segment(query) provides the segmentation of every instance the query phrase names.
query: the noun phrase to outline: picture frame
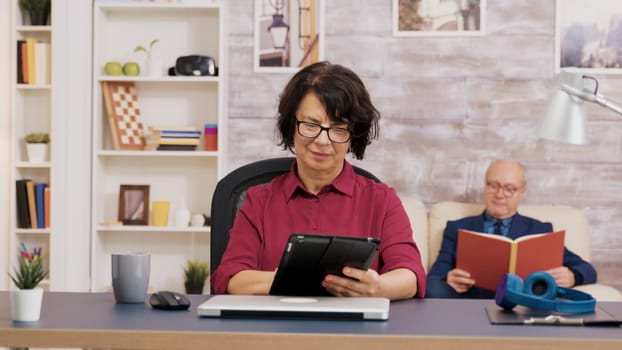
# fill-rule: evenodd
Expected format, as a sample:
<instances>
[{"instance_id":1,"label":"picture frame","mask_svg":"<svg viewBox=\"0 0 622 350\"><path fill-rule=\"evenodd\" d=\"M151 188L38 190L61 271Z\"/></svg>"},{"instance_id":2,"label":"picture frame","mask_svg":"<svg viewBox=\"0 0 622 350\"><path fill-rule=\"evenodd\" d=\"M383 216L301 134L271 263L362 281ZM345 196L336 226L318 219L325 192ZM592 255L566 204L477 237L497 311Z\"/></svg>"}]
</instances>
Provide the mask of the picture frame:
<instances>
[{"instance_id":1,"label":"picture frame","mask_svg":"<svg viewBox=\"0 0 622 350\"><path fill-rule=\"evenodd\" d=\"M119 191L118 221L120 221L125 225L148 225L149 219L149 199L150 185L135 185L121 184Z\"/></svg>"},{"instance_id":2,"label":"picture frame","mask_svg":"<svg viewBox=\"0 0 622 350\"><path fill-rule=\"evenodd\" d=\"M324 60L324 12L325 0L254 0L254 50L253 57L254 71L260 73L289 73L298 71L302 67Z\"/></svg>"},{"instance_id":3,"label":"picture frame","mask_svg":"<svg viewBox=\"0 0 622 350\"><path fill-rule=\"evenodd\" d=\"M486 0L458 0L454 1L434 0L392 0L392 30L393 36L400 37L431 36L480 36L485 34L486 14Z\"/></svg>"},{"instance_id":4,"label":"picture frame","mask_svg":"<svg viewBox=\"0 0 622 350\"><path fill-rule=\"evenodd\" d=\"M618 74L622 73L622 36L618 34L621 29L619 21L611 21L615 18L619 18L622 14L622 2L614 1L566 0L556 0L555 27L555 72L559 73L562 68L575 67L584 72L595 73L609 73ZM619 26L611 29L611 24ZM616 34L610 35L614 29Z\"/></svg>"}]
</instances>

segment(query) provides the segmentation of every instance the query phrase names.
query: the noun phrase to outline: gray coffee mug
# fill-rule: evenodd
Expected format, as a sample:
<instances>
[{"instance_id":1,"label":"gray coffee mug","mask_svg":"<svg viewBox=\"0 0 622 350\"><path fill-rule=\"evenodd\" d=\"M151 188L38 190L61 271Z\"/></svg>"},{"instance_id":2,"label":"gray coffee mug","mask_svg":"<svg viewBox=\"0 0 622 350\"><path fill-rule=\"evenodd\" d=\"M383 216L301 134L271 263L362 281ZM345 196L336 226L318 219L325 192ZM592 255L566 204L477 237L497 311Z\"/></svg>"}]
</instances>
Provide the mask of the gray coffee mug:
<instances>
[{"instance_id":1,"label":"gray coffee mug","mask_svg":"<svg viewBox=\"0 0 622 350\"><path fill-rule=\"evenodd\" d=\"M144 303L146 298L148 288L150 272L150 254L141 252L129 252L127 253L115 253L111 255L112 269L112 283L113 291L116 303Z\"/></svg>"}]
</instances>

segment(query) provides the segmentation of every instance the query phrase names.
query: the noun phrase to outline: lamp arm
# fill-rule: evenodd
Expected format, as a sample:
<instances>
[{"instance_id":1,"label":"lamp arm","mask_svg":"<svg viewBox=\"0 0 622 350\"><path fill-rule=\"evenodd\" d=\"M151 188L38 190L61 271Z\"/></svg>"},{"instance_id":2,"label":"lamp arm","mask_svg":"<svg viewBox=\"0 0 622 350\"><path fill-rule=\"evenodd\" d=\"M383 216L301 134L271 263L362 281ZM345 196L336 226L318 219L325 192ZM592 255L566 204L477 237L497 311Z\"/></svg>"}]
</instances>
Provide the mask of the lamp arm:
<instances>
[{"instance_id":1,"label":"lamp arm","mask_svg":"<svg viewBox=\"0 0 622 350\"><path fill-rule=\"evenodd\" d=\"M583 90L577 89L564 83L561 87L561 89L571 95L579 98L586 101L595 103L622 115L622 107L611 101L602 95L594 94L590 92Z\"/></svg>"}]
</instances>

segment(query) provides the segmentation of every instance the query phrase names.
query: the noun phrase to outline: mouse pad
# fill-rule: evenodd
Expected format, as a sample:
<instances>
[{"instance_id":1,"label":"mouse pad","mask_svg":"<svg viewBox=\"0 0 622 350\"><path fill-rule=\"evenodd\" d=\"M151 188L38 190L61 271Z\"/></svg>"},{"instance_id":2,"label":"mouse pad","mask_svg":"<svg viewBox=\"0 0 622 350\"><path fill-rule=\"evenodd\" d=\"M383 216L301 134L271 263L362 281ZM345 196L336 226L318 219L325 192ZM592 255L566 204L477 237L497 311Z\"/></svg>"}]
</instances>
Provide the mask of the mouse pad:
<instances>
[{"instance_id":1,"label":"mouse pad","mask_svg":"<svg viewBox=\"0 0 622 350\"><path fill-rule=\"evenodd\" d=\"M594 312L586 313L563 313L544 310L533 310L522 306L518 306L511 310L504 310L495 304L486 305L486 312L490 323L494 325L563 325L586 326L620 326L622 321L617 319L600 306L597 306Z\"/></svg>"},{"instance_id":2,"label":"mouse pad","mask_svg":"<svg viewBox=\"0 0 622 350\"><path fill-rule=\"evenodd\" d=\"M320 283L327 274L342 275L341 271L343 267L348 266L360 269L368 269L377 254L380 240L373 238L302 234L291 234L283 254L269 293L273 295L306 296L328 296L329 294Z\"/></svg>"}]
</instances>

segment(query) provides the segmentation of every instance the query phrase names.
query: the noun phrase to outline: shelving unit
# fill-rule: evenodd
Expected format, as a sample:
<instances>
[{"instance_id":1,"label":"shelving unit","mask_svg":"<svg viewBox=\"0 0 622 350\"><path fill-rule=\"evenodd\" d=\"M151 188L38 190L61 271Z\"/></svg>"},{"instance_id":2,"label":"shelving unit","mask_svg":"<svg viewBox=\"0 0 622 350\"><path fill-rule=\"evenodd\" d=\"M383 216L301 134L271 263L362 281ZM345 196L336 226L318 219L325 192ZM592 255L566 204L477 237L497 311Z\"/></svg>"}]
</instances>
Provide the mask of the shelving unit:
<instances>
[{"instance_id":1,"label":"shelving unit","mask_svg":"<svg viewBox=\"0 0 622 350\"><path fill-rule=\"evenodd\" d=\"M49 228L27 228L19 227L16 188L16 180L29 179L36 183L45 183L52 188L54 159L51 150L54 144L50 143L49 161L41 162L30 162L27 157L26 146L23 139L26 134L36 132L46 132L54 140L53 120L55 116L53 110L54 96L53 81L43 83L40 76L36 84L28 84L20 83L17 78L18 67L17 40L35 39L39 42L49 43L51 52L53 52L53 37L54 25L30 25L28 15L20 9L18 0L11 0L10 6L11 14L11 66L10 73L11 77L10 142L11 165L10 170L10 202L9 206L10 230L8 242L9 264L10 271L17 265L22 243L31 251L35 248L42 248L44 255L44 264L51 270L55 267L54 262L57 253L52 249L51 236L54 231L53 226ZM43 281L40 286L47 290L52 289L53 282L50 278ZM56 1L53 0L49 23L54 23ZM51 61L47 61L48 71L52 70L53 66ZM50 53L48 59L52 61L52 53ZM55 275L50 270L50 276ZM49 205L52 210L54 205Z\"/></svg>"},{"instance_id":2,"label":"shelving unit","mask_svg":"<svg viewBox=\"0 0 622 350\"><path fill-rule=\"evenodd\" d=\"M110 253L122 251L143 251L151 253L151 269L150 288L154 290L166 289L184 292L183 269L188 258L209 261L209 227L172 227L175 212L181 205L193 213L210 214L212 194L216 183L224 174L227 136L225 82L227 76L223 8L219 1L195 1L189 3L94 2L93 103L91 222L91 291L111 290ZM192 126L202 131L205 123L218 123L218 151L203 151L203 143L194 151L167 151L115 150L107 117L102 91L102 83L107 81L126 81L135 83L141 112L141 121L146 132L149 126L164 127ZM122 184L149 185L149 200L170 200L169 227L158 227L150 225L132 226L111 226L102 224L118 220L119 190ZM146 76L142 52L134 53L136 45L146 45L154 39L159 39L152 53L164 62L166 68L174 65L177 57L188 55L207 55L215 59L219 69L219 76L196 77L182 76ZM141 65L141 76L104 76L103 67L107 61L138 61Z\"/></svg>"}]
</instances>

